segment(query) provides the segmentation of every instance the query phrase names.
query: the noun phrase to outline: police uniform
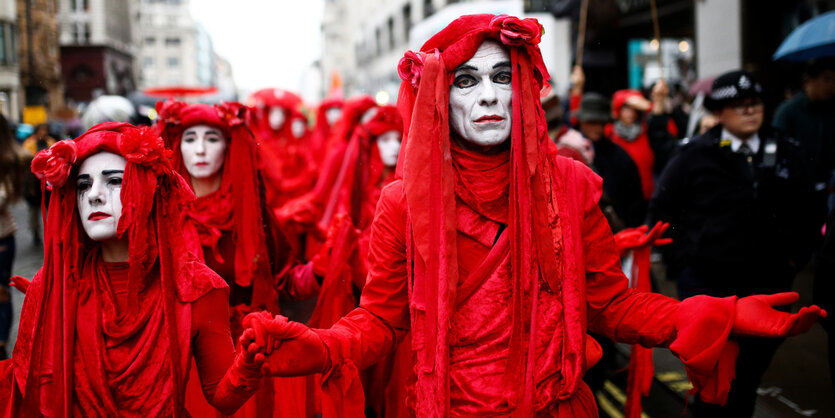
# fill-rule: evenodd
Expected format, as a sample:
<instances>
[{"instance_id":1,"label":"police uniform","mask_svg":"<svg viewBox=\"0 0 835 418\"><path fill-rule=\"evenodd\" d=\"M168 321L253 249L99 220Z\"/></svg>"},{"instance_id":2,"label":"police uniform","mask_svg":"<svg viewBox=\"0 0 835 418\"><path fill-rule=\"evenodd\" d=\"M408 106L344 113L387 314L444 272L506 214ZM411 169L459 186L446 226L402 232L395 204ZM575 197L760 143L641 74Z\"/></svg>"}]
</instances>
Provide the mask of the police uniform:
<instances>
[{"instance_id":1,"label":"police uniform","mask_svg":"<svg viewBox=\"0 0 835 418\"><path fill-rule=\"evenodd\" d=\"M808 260L818 235L813 203L813 186L804 169L796 143L764 129L742 142L719 125L704 134L696 137L681 147L662 173L649 208L651 222L662 220L671 224L668 234L675 241L662 249L669 276L676 280L680 299L701 294L720 297L782 292L790 290L794 276ZM694 411L697 416L751 417L760 380L781 340L750 340L739 338L740 348L735 380L726 406L720 409L698 404ZM761 89L748 73L740 71L718 77L712 89L715 110L731 100L747 97L759 97Z\"/></svg>"}]
</instances>

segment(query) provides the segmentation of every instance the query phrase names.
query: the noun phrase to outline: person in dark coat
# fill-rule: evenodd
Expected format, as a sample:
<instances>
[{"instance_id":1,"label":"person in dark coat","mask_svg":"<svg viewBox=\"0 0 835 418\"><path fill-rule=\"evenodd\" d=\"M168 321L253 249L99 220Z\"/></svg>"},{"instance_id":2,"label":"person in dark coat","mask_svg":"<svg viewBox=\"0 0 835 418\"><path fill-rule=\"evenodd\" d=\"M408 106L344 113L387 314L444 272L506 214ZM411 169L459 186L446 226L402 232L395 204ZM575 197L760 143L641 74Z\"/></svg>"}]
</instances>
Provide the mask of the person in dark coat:
<instances>
[{"instance_id":1,"label":"person in dark coat","mask_svg":"<svg viewBox=\"0 0 835 418\"><path fill-rule=\"evenodd\" d=\"M733 71L716 78L706 104L721 123L706 133L693 138L670 162L662 174L649 208L651 222L662 220L671 224L668 232L674 243L662 248L669 275L677 281L680 298L703 294L717 297L740 296L790 291L795 274L807 263L816 242L816 228L812 215L813 187L802 164L796 144L762 128L764 114L761 87L751 74L743 71ZM750 417L753 412L758 384L780 342L741 339L736 374L727 405L720 408L702 404L695 407L697 416Z\"/></svg>"},{"instance_id":2,"label":"person in dark coat","mask_svg":"<svg viewBox=\"0 0 835 418\"><path fill-rule=\"evenodd\" d=\"M605 125L611 121L611 114L609 100L603 96L596 93L585 93L581 100L580 107L575 115L578 120L581 133L592 142L595 156L592 168L603 180L603 191L610 200L618 216L627 227L636 227L645 223L646 203L642 193L641 182L637 166L627 152L605 135Z\"/></svg>"}]
</instances>

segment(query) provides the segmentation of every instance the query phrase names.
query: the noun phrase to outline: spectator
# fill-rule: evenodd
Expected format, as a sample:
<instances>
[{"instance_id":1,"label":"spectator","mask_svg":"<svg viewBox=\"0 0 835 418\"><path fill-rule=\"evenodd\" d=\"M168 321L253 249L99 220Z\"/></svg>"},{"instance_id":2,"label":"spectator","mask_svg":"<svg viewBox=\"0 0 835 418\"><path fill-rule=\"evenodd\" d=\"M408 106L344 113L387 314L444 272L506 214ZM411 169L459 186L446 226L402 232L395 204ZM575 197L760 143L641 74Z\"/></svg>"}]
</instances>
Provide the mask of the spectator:
<instances>
[{"instance_id":1,"label":"spectator","mask_svg":"<svg viewBox=\"0 0 835 418\"><path fill-rule=\"evenodd\" d=\"M594 159L593 170L603 178L603 191L610 198L616 213L624 222L627 227L635 227L644 223L645 211L646 207L641 188L641 182L637 167L628 154L622 148L611 141L605 134L605 125L611 121L609 101L604 97L596 93L586 93L582 98L576 116L578 120L581 133L593 143Z\"/></svg>"},{"instance_id":2,"label":"spectator","mask_svg":"<svg viewBox=\"0 0 835 418\"><path fill-rule=\"evenodd\" d=\"M796 148L792 143L761 128L764 116L761 86L748 72L734 71L718 77L714 82L706 104L720 123L707 132L692 139L669 163L662 174L650 205L650 221L664 220L671 224L673 244L661 248L670 274L677 282L680 299L702 294L719 297L736 296L790 291L794 277L808 259L815 240L816 228L809 215L812 190ZM696 408L696 416L750 417L753 412L758 384L781 340L739 339L740 352L727 405L720 408L699 404Z\"/></svg>"},{"instance_id":3,"label":"spectator","mask_svg":"<svg viewBox=\"0 0 835 418\"><path fill-rule=\"evenodd\" d=\"M24 181L23 196L27 204L29 211L29 223L33 244L38 245L42 242L40 226L41 222L40 213L42 194L40 182L32 173L27 170L24 176ZM39 124L35 128L33 133L23 141L22 147L27 152L27 156L30 160L39 152L50 147L55 143L55 139L50 136L47 124ZM44 199L44 205L48 207L49 197L48 190Z\"/></svg>"},{"instance_id":4,"label":"spectator","mask_svg":"<svg viewBox=\"0 0 835 418\"><path fill-rule=\"evenodd\" d=\"M12 137L7 120L0 113L0 360L7 358L6 345L11 327L12 315L11 297L8 284L10 280L15 251L15 234L17 227L9 208L20 196L23 178L25 157L17 143Z\"/></svg>"},{"instance_id":5,"label":"spectator","mask_svg":"<svg viewBox=\"0 0 835 418\"><path fill-rule=\"evenodd\" d=\"M827 185L832 186L835 167L835 99L835 59L826 59L813 62L808 66L804 74L802 91L781 104L777 110L772 125L783 134L800 142L800 150L808 174L816 184L816 189L820 191L817 202L822 205L826 198ZM829 205L830 211L833 206L831 201Z\"/></svg>"},{"instance_id":6,"label":"spectator","mask_svg":"<svg viewBox=\"0 0 835 418\"><path fill-rule=\"evenodd\" d=\"M613 96L612 102L614 121L606 126L606 136L626 151L633 160L639 171L643 196L647 201L651 197L654 188L653 169L655 161L654 153L651 147L644 121L644 114L650 109L651 104L638 90L617 90Z\"/></svg>"}]
</instances>

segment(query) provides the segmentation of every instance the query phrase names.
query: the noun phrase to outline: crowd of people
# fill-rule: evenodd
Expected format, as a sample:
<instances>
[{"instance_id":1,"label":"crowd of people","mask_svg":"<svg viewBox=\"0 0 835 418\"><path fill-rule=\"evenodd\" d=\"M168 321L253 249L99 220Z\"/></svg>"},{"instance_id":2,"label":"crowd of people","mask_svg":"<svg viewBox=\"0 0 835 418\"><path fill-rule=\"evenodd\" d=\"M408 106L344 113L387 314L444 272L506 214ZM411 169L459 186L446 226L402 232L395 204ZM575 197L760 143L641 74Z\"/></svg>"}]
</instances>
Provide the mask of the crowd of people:
<instances>
[{"instance_id":1,"label":"crowd of people","mask_svg":"<svg viewBox=\"0 0 835 418\"><path fill-rule=\"evenodd\" d=\"M301 97L282 89L260 89L247 102L210 105L168 100L156 104L157 118L148 125L103 111L79 137L55 141L40 127L19 146L3 118L0 125L0 348L4 348L11 319L9 283L26 294L14 353L0 364L0 416L427 416L597 416L592 366L605 355L609 340L633 344L627 416L638 416L652 361L642 347L668 347L683 361L698 398L693 411L699 416L752 416L758 382L783 338L805 332L827 312L817 305L788 312L798 295L790 292L793 279L817 250L821 307L831 308L835 253L827 220L835 176L835 67L827 60L810 63L803 91L779 107L772 130L764 125L763 86L747 71L732 71L716 78L699 111L673 99L665 80L658 80L648 93L622 89L610 97L586 89L582 67L575 68L565 111L547 92L549 76L538 46L542 31L537 20L501 15L462 15L398 63L402 85L396 106L376 103L371 97L330 97L318 104L312 124ZM11 277L15 226L9 206L22 196L32 205L32 228L40 227L39 208L44 207L44 265L33 278ZM669 277L677 282L678 300L651 291L650 246L659 246ZM311 317L287 316L286 303L315 299ZM29 166L39 182L28 188L22 167Z\"/></svg>"}]
</instances>

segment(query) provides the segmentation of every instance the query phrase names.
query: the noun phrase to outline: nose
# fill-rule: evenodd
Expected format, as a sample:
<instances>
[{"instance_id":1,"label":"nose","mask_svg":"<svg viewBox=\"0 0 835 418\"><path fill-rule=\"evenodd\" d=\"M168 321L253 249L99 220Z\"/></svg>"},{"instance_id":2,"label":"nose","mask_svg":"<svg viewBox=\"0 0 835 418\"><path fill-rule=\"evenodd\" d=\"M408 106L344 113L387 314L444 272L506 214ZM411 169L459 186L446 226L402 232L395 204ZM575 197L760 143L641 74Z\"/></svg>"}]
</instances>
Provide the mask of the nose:
<instances>
[{"instance_id":1,"label":"nose","mask_svg":"<svg viewBox=\"0 0 835 418\"><path fill-rule=\"evenodd\" d=\"M197 138L195 142L195 150L198 155L204 155L206 151L205 140L202 138Z\"/></svg>"},{"instance_id":2,"label":"nose","mask_svg":"<svg viewBox=\"0 0 835 418\"><path fill-rule=\"evenodd\" d=\"M495 87L492 81L488 78L487 78L481 82L479 86L480 89L478 98L479 100L479 104L483 106L490 106L494 105L498 103L498 99Z\"/></svg>"},{"instance_id":3,"label":"nose","mask_svg":"<svg viewBox=\"0 0 835 418\"><path fill-rule=\"evenodd\" d=\"M88 201L91 206L95 206L104 204L106 199L105 186L103 181L94 180L90 188L88 195Z\"/></svg>"}]
</instances>

